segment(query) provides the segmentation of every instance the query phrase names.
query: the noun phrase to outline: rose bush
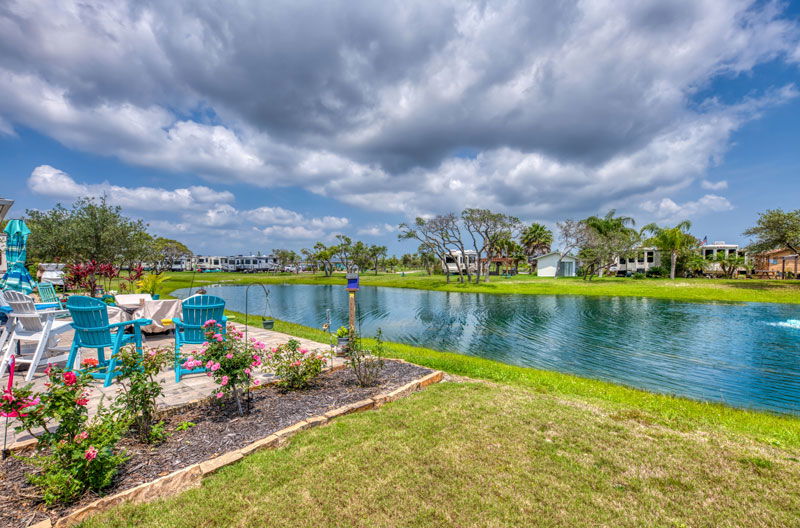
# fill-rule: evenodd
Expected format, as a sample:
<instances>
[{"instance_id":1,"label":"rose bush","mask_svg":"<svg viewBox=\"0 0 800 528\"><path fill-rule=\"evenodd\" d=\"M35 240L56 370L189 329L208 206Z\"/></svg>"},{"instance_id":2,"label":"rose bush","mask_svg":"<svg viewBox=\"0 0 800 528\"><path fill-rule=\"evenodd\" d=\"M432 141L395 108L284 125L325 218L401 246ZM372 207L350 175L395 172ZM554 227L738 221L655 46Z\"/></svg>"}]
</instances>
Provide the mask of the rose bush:
<instances>
[{"instance_id":1,"label":"rose bush","mask_svg":"<svg viewBox=\"0 0 800 528\"><path fill-rule=\"evenodd\" d=\"M223 326L214 320L209 320L204 325L206 341L196 355L188 357L182 368L191 369L205 366L207 375L213 378L218 386L214 392L214 396L219 399L228 396L234 399L239 416L244 414L243 398L249 390L251 383L258 385L258 380L253 380L254 372L263 364L259 351L264 349L264 345L254 340L250 343L245 342L243 334L232 325L227 326L227 333L223 335Z\"/></svg>"},{"instance_id":2,"label":"rose bush","mask_svg":"<svg viewBox=\"0 0 800 528\"><path fill-rule=\"evenodd\" d=\"M29 386L16 390L12 398L24 398L27 404L18 415L20 423L16 430L26 430L37 439L37 454L29 460L41 470L29 476L30 481L41 489L44 501L49 505L73 502L88 489L98 492L110 485L119 465L125 460L124 454L117 452L116 445L126 430L126 424L117 420L101 403L94 418L89 420L87 407L89 402L92 362L83 362L87 368L79 373L54 368L50 365L45 369L48 379L43 392L33 393Z\"/></svg>"},{"instance_id":3,"label":"rose bush","mask_svg":"<svg viewBox=\"0 0 800 528\"><path fill-rule=\"evenodd\" d=\"M302 348L297 340L291 339L286 343L272 349L266 356L267 364L279 379L277 385L286 390L295 390L307 388L311 383L322 371L328 360L320 353Z\"/></svg>"}]
</instances>

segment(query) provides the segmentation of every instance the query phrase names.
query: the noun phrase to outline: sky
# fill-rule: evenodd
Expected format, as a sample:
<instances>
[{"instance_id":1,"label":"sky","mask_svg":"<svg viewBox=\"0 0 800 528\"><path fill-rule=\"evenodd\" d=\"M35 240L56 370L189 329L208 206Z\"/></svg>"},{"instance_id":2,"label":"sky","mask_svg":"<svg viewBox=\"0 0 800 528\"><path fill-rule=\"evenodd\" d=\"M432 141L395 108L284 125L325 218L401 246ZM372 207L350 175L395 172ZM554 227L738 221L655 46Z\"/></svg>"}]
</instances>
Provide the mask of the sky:
<instances>
[{"instance_id":1,"label":"sky","mask_svg":"<svg viewBox=\"0 0 800 528\"><path fill-rule=\"evenodd\" d=\"M415 218L480 206L546 224L615 210L636 219L638 225L691 220L697 237L746 244L742 233L766 208L800 209L800 3L741 0L430 1L183 1L1 0L0 17L0 193L17 201L9 217L104 193L128 215L146 221L153 234L181 240L198 254L229 254L309 247L316 241L332 242L337 233L388 246L391 253L412 252L415 244L397 241L397 225Z\"/></svg>"}]
</instances>

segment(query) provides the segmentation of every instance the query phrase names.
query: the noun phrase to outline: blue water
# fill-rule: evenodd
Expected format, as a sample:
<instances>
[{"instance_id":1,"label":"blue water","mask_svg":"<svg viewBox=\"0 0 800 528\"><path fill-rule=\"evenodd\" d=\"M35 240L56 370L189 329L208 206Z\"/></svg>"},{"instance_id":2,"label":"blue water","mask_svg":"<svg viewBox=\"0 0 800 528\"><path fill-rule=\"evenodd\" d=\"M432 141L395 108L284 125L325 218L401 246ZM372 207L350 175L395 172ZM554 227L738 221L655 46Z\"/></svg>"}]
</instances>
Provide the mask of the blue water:
<instances>
[{"instance_id":1,"label":"blue water","mask_svg":"<svg viewBox=\"0 0 800 528\"><path fill-rule=\"evenodd\" d=\"M642 298L473 294L370 287L363 287L358 294L358 319L362 335L373 335L379 327L387 340L493 359L506 363L568 373L623 384L651 391L783 413L800 414L800 307L789 305L758 303L722 303L700 304ZM269 285L268 309L260 287L250 287L248 312L320 328L325 321L327 308L331 310L334 328L347 323L347 295L342 286ZM245 312L245 290L244 286L208 287L208 292L226 299L228 309ZM175 296L185 296L189 291L180 289Z\"/></svg>"}]
</instances>

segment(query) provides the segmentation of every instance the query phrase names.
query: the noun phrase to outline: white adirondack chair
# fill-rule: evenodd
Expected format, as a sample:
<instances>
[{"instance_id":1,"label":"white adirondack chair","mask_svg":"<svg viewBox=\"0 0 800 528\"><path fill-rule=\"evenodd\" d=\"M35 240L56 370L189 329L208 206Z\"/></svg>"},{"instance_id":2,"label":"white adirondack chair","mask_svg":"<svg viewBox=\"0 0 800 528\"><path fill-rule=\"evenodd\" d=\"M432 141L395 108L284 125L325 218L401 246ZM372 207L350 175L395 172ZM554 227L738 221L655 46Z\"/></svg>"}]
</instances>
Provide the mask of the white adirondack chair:
<instances>
[{"instance_id":1,"label":"white adirondack chair","mask_svg":"<svg viewBox=\"0 0 800 528\"><path fill-rule=\"evenodd\" d=\"M70 347L58 347L58 335L70 329L71 323L67 321L57 321L55 317L69 311L66 310L49 310L37 311L33 299L18 292L6 291L4 293L5 301L12 307L12 312L8 314L9 322L6 330L0 338L0 350L2 357L0 364L0 378L6 373L11 354L16 352L17 342L36 343L34 354L28 356L17 357L16 364L30 364L25 380L30 382L45 353L52 354L62 353L59 356L47 356L48 362L66 361Z\"/></svg>"}]
</instances>

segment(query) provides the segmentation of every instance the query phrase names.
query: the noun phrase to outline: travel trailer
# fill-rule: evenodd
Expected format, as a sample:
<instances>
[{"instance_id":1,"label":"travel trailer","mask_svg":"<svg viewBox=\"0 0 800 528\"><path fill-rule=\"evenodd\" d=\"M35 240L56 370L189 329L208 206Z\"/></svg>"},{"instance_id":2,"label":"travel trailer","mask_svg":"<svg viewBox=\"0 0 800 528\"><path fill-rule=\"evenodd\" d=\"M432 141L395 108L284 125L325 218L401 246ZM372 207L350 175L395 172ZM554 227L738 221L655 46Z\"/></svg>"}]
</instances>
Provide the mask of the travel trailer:
<instances>
[{"instance_id":1,"label":"travel trailer","mask_svg":"<svg viewBox=\"0 0 800 528\"><path fill-rule=\"evenodd\" d=\"M467 250L463 253L459 250L453 250L447 255L442 263L442 269L445 274L476 273L478 266L478 260L476 251L472 250Z\"/></svg>"}]
</instances>

